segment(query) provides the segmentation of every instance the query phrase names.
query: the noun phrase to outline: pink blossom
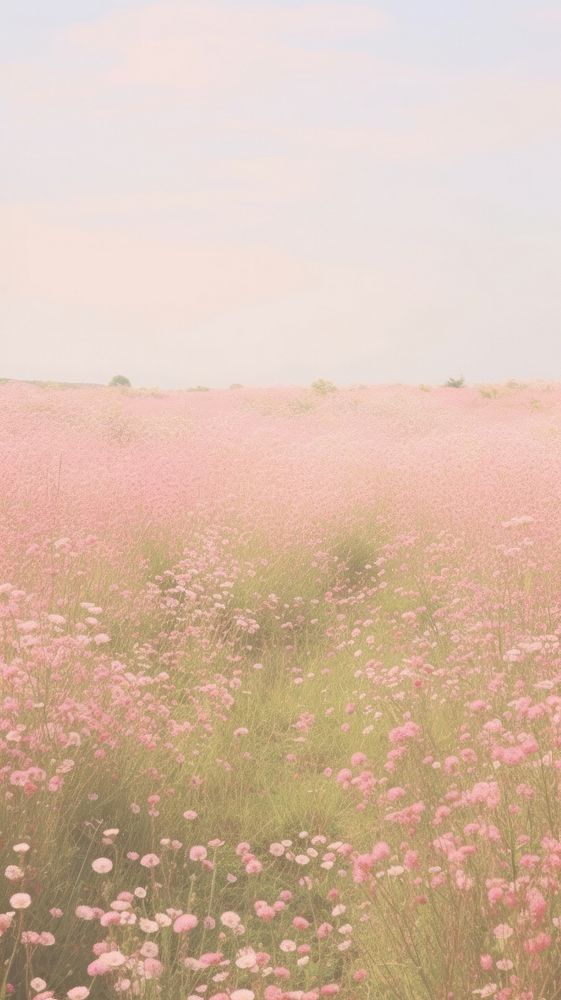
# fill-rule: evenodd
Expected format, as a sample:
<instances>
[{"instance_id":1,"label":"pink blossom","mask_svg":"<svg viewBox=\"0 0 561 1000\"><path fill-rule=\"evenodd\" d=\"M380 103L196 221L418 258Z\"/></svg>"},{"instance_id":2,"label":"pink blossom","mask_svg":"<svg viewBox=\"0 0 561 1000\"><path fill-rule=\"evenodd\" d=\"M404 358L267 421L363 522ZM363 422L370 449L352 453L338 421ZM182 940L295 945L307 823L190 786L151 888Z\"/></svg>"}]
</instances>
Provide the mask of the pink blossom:
<instances>
[{"instance_id":1,"label":"pink blossom","mask_svg":"<svg viewBox=\"0 0 561 1000\"><path fill-rule=\"evenodd\" d=\"M140 863L143 867L150 868L154 868L160 864L160 859L157 855L152 853L148 853L140 858Z\"/></svg>"},{"instance_id":2,"label":"pink blossom","mask_svg":"<svg viewBox=\"0 0 561 1000\"><path fill-rule=\"evenodd\" d=\"M198 918L192 914L182 914L176 918L173 924L173 930L177 933L189 932L197 926L198 922Z\"/></svg>"},{"instance_id":3,"label":"pink blossom","mask_svg":"<svg viewBox=\"0 0 561 1000\"><path fill-rule=\"evenodd\" d=\"M113 862L109 859L104 857L100 857L92 862L91 866L94 871L99 874L105 874L111 871L113 867Z\"/></svg>"},{"instance_id":4,"label":"pink blossom","mask_svg":"<svg viewBox=\"0 0 561 1000\"><path fill-rule=\"evenodd\" d=\"M196 845L190 848L189 855L190 860L195 861L199 861L203 860L207 858L207 850L204 846L200 845Z\"/></svg>"}]
</instances>

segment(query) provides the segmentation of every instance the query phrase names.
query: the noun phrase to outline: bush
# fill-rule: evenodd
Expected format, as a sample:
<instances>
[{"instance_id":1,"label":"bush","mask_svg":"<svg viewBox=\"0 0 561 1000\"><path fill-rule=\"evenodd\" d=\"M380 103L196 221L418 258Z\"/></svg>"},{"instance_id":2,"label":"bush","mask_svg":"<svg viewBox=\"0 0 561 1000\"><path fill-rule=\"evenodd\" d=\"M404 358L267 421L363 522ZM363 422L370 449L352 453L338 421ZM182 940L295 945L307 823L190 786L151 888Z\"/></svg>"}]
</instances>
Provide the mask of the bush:
<instances>
[{"instance_id":1,"label":"bush","mask_svg":"<svg viewBox=\"0 0 561 1000\"><path fill-rule=\"evenodd\" d=\"M228 387L231 389L242 389L243 387L243 385L239 383L233 383Z\"/></svg>"},{"instance_id":2,"label":"bush","mask_svg":"<svg viewBox=\"0 0 561 1000\"><path fill-rule=\"evenodd\" d=\"M465 381L463 375L458 378L449 378L445 384L445 387L454 388L459 388L464 387Z\"/></svg>"},{"instance_id":3,"label":"bush","mask_svg":"<svg viewBox=\"0 0 561 1000\"><path fill-rule=\"evenodd\" d=\"M322 379L318 379L312 383L311 388L316 392L321 394L325 394L336 391L337 387L334 383L328 380Z\"/></svg>"},{"instance_id":4,"label":"bush","mask_svg":"<svg viewBox=\"0 0 561 1000\"><path fill-rule=\"evenodd\" d=\"M131 387L131 383L129 379L122 375L114 375L111 379L108 386L120 386Z\"/></svg>"}]
</instances>

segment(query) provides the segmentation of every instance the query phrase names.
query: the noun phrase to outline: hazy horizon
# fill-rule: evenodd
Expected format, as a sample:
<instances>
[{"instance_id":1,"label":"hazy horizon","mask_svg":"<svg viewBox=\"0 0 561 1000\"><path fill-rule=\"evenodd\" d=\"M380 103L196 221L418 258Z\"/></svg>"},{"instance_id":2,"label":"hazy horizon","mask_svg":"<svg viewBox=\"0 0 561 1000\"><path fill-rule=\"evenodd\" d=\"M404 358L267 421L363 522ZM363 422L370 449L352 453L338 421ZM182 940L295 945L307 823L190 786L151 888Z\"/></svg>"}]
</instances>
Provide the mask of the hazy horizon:
<instances>
[{"instance_id":1,"label":"hazy horizon","mask_svg":"<svg viewBox=\"0 0 561 1000\"><path fill-rule=\"evenodd\" d=\"M309 384L319 376L343 384L439 384L462 373L468 383L561 378L560 318L561 4L505 1L464 4L323 0L152 0L81 0L78 13L70 0L21 0L3 11L0 118L6 151L0 166L1 372L5 378L105 383L120 371L136 385L163 387Z\"/></svg>"},{"instance_id":2,"label":"hazy horizon","mask_svg":"<svg viewBox=\"0 0 561 1000\"><path fill-rule=\"evenodd\" d=\"M539 378L521 379L509 378L493 380L463 380L460 386L447 385L448 380L441 382L387 381L369 382L335 382L331 380L324 380L321 376L308 383L302 382L238 383L201 383L185 382L170 386L149 382L136 383L129 379L130 386L117 383L117 388L154 392L172 393L176 392L235 391L244 390L270 392L277 390L281 392L309 390L316 389L316 383L327 381L328 387L324 389L317 387L318 396L329 396L333 391L358 390L411 389L429 390L458 388L463 390L472 389L489 390L532 389L550 389L561 384L561 379L545 379ZM112 388L111 379L125 373L118 372L101 382L70 380L51 378L18 378L0 375L0 384L25 384L55 387L94 389ZM449 379L456 380L453 374Z\"/></svg>"}]
</instances>

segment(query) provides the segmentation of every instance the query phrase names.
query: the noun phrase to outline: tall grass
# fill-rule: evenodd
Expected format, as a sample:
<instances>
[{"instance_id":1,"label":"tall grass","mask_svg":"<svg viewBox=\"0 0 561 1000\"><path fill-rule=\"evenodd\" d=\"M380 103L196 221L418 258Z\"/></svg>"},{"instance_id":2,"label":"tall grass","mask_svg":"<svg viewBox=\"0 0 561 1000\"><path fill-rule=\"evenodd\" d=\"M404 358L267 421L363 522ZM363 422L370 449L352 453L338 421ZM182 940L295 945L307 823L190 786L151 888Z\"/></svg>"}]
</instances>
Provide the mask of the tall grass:
<instances>
[{"instance_id":1,"label":"tall grass","mask_svg":"<svg viewBox=\"0 0 561 1000\"><path fill-rule=\"evenodd\" d=\"M561 995L558 953L560 921L561 628L558 494L561 462L547 451L561 398L550 386L541 409L527 406L540 387L514 387L483 399L478 391L356 390L350 409L343 390L327 395L320 411L294 412L289 391L120 397L119 441L107 436L107 391L69 392L4 385L0 395L2 462L0 617L0 846L5 874L0 902L0 1000L144 998L148 1000L317 1000L321 997L448 1000L492 996L501 1000L553 1000Z\"/></svg>"}]
</instances>

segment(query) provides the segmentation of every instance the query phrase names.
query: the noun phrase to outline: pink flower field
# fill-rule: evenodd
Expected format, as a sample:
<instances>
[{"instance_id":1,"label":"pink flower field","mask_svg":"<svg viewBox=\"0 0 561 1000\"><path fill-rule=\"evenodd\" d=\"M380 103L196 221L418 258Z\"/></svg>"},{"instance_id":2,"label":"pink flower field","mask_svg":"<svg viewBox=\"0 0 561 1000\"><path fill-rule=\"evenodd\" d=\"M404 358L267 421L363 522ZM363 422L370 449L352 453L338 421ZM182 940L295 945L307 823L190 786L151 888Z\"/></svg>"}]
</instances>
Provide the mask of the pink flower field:
<instances>
[{"instance_id":1,"label":"pink flower field","mask_svg":"<svg viewBox=\"0 0 561 1000\"><path fill-rule=\"evenodd\" d=\"M386 1000L556 1000L561 990L561 385L546 383L458 389L394 386L348 388L324 394L299 388L167 392L7 383L0 385L0 855L0 1000L319 1000L328 997Z\"/></svg>"}]
</instances>

